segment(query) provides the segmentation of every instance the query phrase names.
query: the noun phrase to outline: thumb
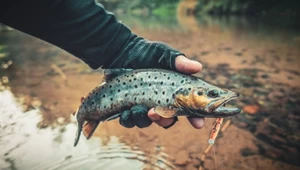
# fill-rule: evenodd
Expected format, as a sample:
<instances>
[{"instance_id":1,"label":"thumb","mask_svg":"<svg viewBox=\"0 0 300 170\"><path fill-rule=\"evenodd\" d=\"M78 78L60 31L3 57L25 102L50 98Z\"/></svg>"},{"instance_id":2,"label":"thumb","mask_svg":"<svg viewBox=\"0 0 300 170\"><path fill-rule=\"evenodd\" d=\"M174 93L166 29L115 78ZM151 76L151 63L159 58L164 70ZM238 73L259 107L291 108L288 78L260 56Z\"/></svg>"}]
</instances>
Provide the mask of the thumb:
<instances>
[{"instance_id":1,"label":"thumb","mask_svg":"<svg viewBox=\"0 0 300 170\"><path fill-rule=\"evenodd\" d=\"M181 55L177 57L176 56L175 62L175 66L178 71L188 74L193 74L198 72L201 71L202 67L202 64L196 61L192 60L189 59L182 55Z\"/></svg>"}]
</instances>

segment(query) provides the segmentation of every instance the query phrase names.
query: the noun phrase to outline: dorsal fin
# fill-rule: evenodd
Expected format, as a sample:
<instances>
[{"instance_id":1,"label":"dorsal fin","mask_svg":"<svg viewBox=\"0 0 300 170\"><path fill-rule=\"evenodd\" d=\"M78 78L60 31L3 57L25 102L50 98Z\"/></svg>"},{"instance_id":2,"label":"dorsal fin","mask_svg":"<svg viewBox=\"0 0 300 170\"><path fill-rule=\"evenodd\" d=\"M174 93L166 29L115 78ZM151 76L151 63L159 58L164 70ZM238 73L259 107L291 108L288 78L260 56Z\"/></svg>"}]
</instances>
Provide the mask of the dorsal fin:
<instances>
[{"instance_id":1,"label":"dorsal fin","mask_svg":"<svg viewBox=\"0 0 300 170\"><path fill-rule=\"evenodd\" d=\"M104 78L103 80L107 82L114 78L115 77L116 77L123 74L132 72L133 69L117 68L115 69L108 69L104 70Z\"/></svg>"}]
</instances>

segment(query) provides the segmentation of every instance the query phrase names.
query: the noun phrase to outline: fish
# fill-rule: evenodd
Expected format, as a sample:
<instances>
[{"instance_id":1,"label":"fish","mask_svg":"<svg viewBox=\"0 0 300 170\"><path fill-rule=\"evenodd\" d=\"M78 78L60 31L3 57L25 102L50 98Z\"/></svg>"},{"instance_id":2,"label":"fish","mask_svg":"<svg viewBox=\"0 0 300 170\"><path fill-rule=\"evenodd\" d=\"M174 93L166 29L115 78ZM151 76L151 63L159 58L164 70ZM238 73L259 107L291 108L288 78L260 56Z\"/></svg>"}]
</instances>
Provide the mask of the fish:
<instances>
[{"instance_id":1,"label":"fish","mask_svg":"<svg viewBox=\"0 0 300 170\"><path fill-rule=\"evenodd\" d=\"M118 118L121 112L127 110L136 105L143 105L150 109L153 108L155 112L164 118L169 118L177 116L190 116L197 117L220 118L237 115L241 112L240 108L224 106L226 103L238 97L239 93L227 89L223 89L205 81L198 77L181 73L174 71L162 69L131 69L117 68L104 70L104 76L102 84L96 87L85 97L81 97L81 104L74 114L76 116L78 128L75 139L74 146L78 144L79 139L82 131L86 139L90 139L100 122L108 121Z\"/></svg>"}]
</instances>

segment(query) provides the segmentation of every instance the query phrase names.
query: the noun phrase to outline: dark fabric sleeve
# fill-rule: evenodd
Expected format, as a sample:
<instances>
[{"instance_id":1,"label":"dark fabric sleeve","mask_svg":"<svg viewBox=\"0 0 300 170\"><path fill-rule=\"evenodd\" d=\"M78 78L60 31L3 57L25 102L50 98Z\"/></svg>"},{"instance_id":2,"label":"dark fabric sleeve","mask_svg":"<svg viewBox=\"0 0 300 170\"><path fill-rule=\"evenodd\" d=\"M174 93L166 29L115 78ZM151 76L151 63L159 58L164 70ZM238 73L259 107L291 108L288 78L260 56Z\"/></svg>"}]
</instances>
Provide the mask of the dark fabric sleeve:
<instances>
[{"instance_id":1,"label":"dark fabric sleeve","mask_svg":"<svg viewBox=\"0 0 300 170\"><path fill-rule=\"evenodd\" d=\"M16 1L10 0L6 0L0 4L0 22L26 33L51 43L61 48L79 58L85 62L91 67L95 69L99 67L109 65L118 55L130 40L136 37L128 28L117 20L115 15L105 10L105 8L100 4L95 3L93 0L38 0L40 1L28 0Z\"/></svg>"}]
</instances>

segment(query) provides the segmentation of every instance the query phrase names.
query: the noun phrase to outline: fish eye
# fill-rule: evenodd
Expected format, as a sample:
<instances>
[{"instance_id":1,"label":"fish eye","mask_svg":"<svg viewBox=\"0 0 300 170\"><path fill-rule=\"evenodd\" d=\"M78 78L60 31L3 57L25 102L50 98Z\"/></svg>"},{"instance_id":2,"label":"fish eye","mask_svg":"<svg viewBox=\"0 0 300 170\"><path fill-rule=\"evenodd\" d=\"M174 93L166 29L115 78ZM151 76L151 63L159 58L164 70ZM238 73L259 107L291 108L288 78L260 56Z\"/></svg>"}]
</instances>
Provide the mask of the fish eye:
<instances>
[{"instance_id":1,"label":"fish eye","mask_svg":"<svg viewBox=\"0 0 300 170\"><path fill-rule=\"evenodd\" d=\"M218 97L219 95L219 94L218 90L211 90L208 92L208 96L214 98Z\"/></svg>"}]
</instances>

